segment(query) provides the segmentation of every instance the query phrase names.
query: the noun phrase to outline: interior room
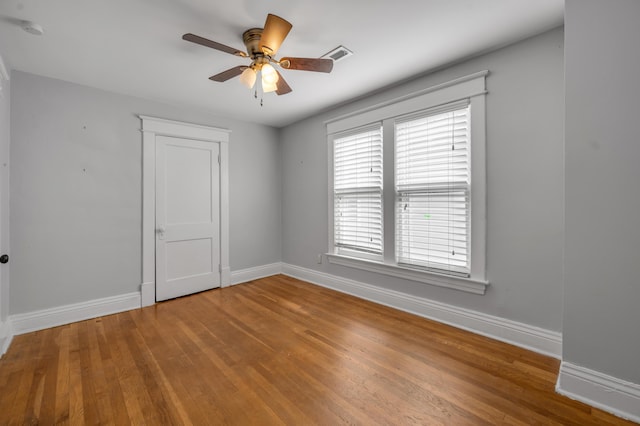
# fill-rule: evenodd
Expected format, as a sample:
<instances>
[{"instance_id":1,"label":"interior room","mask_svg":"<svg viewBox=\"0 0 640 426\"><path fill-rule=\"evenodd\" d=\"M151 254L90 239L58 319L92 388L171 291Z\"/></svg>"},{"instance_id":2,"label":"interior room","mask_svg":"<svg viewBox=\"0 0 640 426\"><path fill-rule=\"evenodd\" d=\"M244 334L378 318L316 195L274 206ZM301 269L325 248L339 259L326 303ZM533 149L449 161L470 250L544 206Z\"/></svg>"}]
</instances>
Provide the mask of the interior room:
<instances>
[{"instance_id":1,"label":"interior room","mask_svg":"<svg viewBox=\"0 0 640 426\"><path fill-rule=\"evenodd\" d=\"M639 146L634 123L640 113L639 1L627 0L352 1L151 1L107 2L7 0L0 3L0 256L0 374L0 424L42 423L257 424L640 424L640 308ZM446 153L427 158L448 174L424 178L417 135L447 118ZM437 252L434 234L422 238L423 229L446 233L449 245ZM360 166L369 177L352 178ZM437 206L449 209L441 223ZM212 380L205 364L223 378ZM179 379L168 373L184 368Z\"/></svg>"}]
</instances>

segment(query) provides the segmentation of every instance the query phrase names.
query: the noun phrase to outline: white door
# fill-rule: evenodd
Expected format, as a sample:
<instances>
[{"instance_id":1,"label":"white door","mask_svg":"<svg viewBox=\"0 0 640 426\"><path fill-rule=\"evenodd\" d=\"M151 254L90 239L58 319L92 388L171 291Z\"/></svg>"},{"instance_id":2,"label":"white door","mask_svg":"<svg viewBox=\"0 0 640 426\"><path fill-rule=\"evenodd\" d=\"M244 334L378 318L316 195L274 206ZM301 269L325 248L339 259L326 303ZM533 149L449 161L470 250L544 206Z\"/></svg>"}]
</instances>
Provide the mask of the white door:
<instances>
[{"instance_id":1,"label":"white door","mask_svg":"<svg viewBox=\"0 0 640 426\"><path fill-rule=\"evenodd\" d=\"M221 282L220 261L220 189L219 144L217 143L161 136L156 136L156 300L161 301L213 288L219 287Z\"/></svg>"}]
</instances>

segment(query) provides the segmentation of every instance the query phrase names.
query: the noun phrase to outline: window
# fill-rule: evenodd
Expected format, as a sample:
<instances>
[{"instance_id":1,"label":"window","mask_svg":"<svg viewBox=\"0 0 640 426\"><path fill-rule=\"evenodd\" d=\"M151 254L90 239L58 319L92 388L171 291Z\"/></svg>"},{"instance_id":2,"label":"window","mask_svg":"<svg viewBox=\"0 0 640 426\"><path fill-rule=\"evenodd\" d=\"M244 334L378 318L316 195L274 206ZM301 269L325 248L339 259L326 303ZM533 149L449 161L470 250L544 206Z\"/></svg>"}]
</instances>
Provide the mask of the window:
<instances>
[{"instance_id":1,"label":"window","mask_svg":"<svg viewBox=\"0 0 640 426\"><path fill-rule=\"evenodd\" d=\"M396 263L432 269L438 272L469 276L469 189L469 111L468 100L395 122L396 252Z\"/></svg>"},{"instance_id":2,"label":"window","mask_svg":"<svg viewBox=\"0 0 640 426\"><path fill-rule=\"evenodd\" d=\"M354 133L337 137L334 141L334 175L333 179L334 185L334 240L336 249L340 253L351 254L358 253L363 256L368 255L372 258L381 258L382 252L382 193L383 189L382 172L382 142L381 125L377 125L359 130Z\"/></svg>"},{"instance_id":3,"label":"window","mask_svg":"<svg viewBox=\"0 0 640 426\"><path fill-rule=\"evenodd\" d=\"M485 171L485 78L488 72L484 71L331 120L327 124L330 158L329 262L411 280L482 294L488 284L485 277L486 182Z\"/></svg>"}]
</instances>

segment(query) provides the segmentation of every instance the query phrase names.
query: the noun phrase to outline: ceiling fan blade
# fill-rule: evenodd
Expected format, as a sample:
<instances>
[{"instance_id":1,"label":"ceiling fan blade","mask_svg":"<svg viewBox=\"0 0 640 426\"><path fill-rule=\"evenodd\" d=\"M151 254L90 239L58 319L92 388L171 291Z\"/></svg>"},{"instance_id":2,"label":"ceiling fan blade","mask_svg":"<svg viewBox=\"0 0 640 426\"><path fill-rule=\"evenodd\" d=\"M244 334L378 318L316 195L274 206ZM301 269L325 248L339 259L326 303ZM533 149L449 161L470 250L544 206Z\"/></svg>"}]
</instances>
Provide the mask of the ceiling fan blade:
<instances>
[{"instance_id":1,"label":"ceiling fan blade","mask_svg":"<svg viewBox=\"0 0 640 426\"><path fill-rule=\"evenodd\" d=\"M280 66L286 69L311 71L329 73L332 71L333 65L333 60L329 59L313 58L305 58L285 57L280 60Z\"/></svg>"},{"instance_id":2,"label":"ceiling fan blade","mask_svg":"<svg viewBox=\"0 0 640 426\"><path fill-rule=\"evenodd\" d=\"M222 44L199 36L189 33L182 35L182 37L184 40L188 41L208 47L227 53L238 56L245 57L249 56L244 52L239 50Z\"/></svg>"},{"instance_id":3,"label":"ceiling fan blade","mask_svg":"<svg viewBox=\"0 0 640 426\"><path fill-rule=\"evenodd\" d=\"M276 70L276 72L279 76L278 80L276 84L277 87L276 92L277 95L283 95L291 92L292 90L291 88L284 79L280 73Z\"/></svg>"},{"instance_id":4,"label":"ceiling fan blade","mask_svg":"<svg viewBox=\"0 0 640 426\"><path fill-rule=\"evenodd\" d=\"M292 27L292 24L282 18L272 14L268 14L261 37L259 45L260 50L271 57L275 56L282 43L288 34Z\"/></svg>"},{"instance_id":5,"label":"ceiling fan blade","mask_svg":"<svg viewBox=\"0 0 640 426\"><path fill-rule=\"evenodd\" d=\"M210 77L209 78L210 80L220 82L224 82L234 77L239 76L242 72L248 68L248 66L239 66L232 68Z\"/></svg>"}]
</instances>

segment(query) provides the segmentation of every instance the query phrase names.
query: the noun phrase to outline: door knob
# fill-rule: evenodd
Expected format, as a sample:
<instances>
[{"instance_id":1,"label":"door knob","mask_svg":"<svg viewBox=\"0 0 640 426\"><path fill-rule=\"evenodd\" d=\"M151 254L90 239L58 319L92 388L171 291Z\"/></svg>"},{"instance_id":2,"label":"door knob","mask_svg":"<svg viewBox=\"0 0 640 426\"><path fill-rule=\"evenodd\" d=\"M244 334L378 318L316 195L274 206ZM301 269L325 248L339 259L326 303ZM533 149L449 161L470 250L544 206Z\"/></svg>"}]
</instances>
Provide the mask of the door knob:
<instances>
[{"instance_id":1,"label":"door knob","mask_svg":"<svg viewBox=\"0 0 640 426\"><path fill-rule=\"evenodd\" d=\"M0 262L1 264L5 264L8 263L9 259L9 256L6 254L4 254L0 256Z\"/></svg>"},{"instance_id":2,"label":"door knob","mask_svg":"<svg viewBox=\"0 0 640 426\"><path fill-rule=\"evenodd\" d=\"M163 227L158 227L156 230L156 234L157 234L159 239L162 240L164 239L165 235L165 228Z\"/></svg>"}]
</instances>

